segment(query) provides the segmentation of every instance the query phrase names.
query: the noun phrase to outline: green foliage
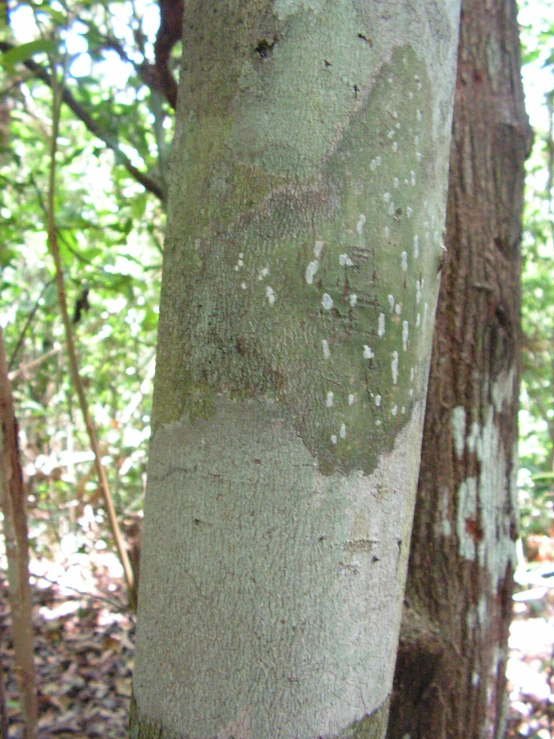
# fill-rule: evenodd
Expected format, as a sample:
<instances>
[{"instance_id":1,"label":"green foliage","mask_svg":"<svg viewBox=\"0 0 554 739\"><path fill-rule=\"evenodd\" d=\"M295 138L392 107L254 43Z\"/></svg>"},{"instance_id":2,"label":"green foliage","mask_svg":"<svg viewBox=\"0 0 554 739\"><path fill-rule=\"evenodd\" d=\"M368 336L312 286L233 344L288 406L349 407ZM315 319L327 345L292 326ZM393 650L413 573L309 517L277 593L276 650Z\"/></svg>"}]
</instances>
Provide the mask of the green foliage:
<instances>
[{"instance_id":1,"label":"green foliage","mask_svg":"<svg viewBox=\"0 0 554 739\"><path fill-rule=\"evenodd\" d=\"M552 74L554 70L554 25L551 21L550 3L526 2L521 6L520 13L524 81L528 91L528 108L535 134L535 143L527 165L526 195L523 238L522 323L523 334L521 407L520 416L520 480L522 491L522 533L549 534L554 513L554 322L554 208L552 188L554 180L554 94ZM541 107L535 88L538 84L543 86L543 98Z\"/></svg>"},{"instance_id":2,"label":"green foliage","mask_svg":"<svg viewBox=\"0 0 554 739\"><path fill-rule=\"evenodd\" d=\"M154 367L164 215L163 203L139 184L110 149L110 143L125 154L129 161L150 179L161 182L173 127L168 106L141 80L140 67L152 50L157 6L146 3L105 3L88 0L72 5L69 14L61 3L21 2L11 8L12 48L2 51L0 77L0 320L3 326L20 426L23 460L33 506L49 512L49 520L57 524L89 503L100 505L89 444L70 379L52 262L47 250L46 213L49 138L51 130L52 91L44 80L66 69L66 89L86 116L92 118L104 137L93 134L66 104L62 106L56 199L56 218L68 300L74 314L79 361L115 501L120 512L140 509L145 483L151 389Z\"/></svg>"}]
</instances>

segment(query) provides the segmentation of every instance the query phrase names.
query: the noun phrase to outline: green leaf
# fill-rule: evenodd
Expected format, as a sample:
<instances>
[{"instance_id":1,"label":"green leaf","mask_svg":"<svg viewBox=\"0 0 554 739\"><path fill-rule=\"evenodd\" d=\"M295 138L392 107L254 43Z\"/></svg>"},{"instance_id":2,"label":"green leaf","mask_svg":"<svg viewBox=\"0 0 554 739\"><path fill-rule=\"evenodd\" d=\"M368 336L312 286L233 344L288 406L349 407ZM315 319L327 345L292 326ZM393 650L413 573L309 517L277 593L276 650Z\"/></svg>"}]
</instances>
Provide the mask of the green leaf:
<instances>
[{"instance_id":1,"label":"green leaf","mask_svg":"<svg viewBox=\"0 0 554 739\"><path fill-rule=\"evenodd\" d=\"M5 68L10 71L16 63L22 62L37 53L48 53L53 54L57 53L57 46L53 41L46 39L39 39L34 41L22 44L2 54L0 61Z\"/></svg>"}]
</instances>

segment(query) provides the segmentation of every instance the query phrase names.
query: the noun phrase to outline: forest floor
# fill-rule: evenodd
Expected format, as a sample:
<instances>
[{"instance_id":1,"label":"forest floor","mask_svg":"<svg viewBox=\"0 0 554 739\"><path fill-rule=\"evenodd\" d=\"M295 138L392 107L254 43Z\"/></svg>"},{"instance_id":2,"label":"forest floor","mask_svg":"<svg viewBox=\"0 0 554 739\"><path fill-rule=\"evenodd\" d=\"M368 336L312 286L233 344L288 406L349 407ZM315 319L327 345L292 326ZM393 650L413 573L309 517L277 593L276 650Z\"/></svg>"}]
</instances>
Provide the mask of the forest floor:
<instances>
[{"instance_id":1,"label":"forest floor","mask_svg":"<svg viewBox=\"0 0 554 739\"><path fill-rule=\"evenodd\" d=\"M83 551L66 543L59 551L56 560L32 557L31 566L34 604L35 652L39 700L39 737L70 737L74 739L101 737L119 739L126 737L134 654L135 616L129 613L120 575L120 567L114 555L106 549ZM514 619L511 630L508 675L510 683L510 710L507 739L523 738L554 739L554 576L554 562L543 562L518 571L519 593L514 601ZM10 612L5 577L0 577L0 648L9 721L9 737L23 737L23 727L15 681Z\"/></svg>"}]
</instances>

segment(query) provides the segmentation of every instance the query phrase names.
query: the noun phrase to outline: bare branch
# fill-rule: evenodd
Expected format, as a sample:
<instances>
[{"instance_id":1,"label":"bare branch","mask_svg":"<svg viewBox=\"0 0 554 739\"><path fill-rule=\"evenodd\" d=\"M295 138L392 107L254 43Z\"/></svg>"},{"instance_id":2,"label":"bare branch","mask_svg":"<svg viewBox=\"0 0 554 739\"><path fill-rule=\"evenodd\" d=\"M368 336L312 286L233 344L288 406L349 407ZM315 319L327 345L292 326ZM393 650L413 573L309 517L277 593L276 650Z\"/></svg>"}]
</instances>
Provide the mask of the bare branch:
<instances>
[{"instance_id":1,"label":"bare branch","mask_svg":"<svg viewBox=\"0 0 554 739\"><path fill-rule=\"evenodd\" d=\"M62 93L62 100L84 124L89 131L105 143L107 147L113 151L117 162L126 168L129 174L147 190L164 202L165 194L161 185L148 175L142 172L132 164L128 157L121 151L117 139L103 128L73 96L71 92L64 86ZM52 82L51 75L39 64L30 58L21 63L36 77L52 88ZM12 44L0 40L0 51L6 52L14 48Z\"/></svg>"}]
</instances>

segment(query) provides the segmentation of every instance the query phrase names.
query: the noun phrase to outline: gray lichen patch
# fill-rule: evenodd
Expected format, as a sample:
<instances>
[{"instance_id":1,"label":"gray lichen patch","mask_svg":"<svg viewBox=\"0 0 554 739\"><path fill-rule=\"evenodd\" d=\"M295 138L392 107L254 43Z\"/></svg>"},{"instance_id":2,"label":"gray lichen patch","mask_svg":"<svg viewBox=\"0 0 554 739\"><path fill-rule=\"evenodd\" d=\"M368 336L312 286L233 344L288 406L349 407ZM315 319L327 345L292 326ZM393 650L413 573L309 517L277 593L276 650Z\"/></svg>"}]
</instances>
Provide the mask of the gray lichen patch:
<instances>
[{"instance_id":1,"label":"gray lichen patch","mask_svg":"<svg viewBox=\"0 0 554 739\"><path fill-rule=\"evenodd\" d=\"M234 398L264 396L275 398L290 414L300 435L325 472L361 469L368 474L408 418L415 398L421 397L426 382L429 336L435 304L443 222L443 190L436 185L437 172L442 164L432 130L430 101L433 95L425 67L409 47L398 49L368 90L359 92L359 102L315 175L302 184L285 183L274 188L236 221L208 234L204 227L188 237L184 251L189 254L166 277L174 302L180 306L172 325L181 355L179 372L163 385L169 390L171 418L158 413L159 420L172 420L185 410L193 417L210 413L210 397L221 391ZM235 172L230 181L244 182Z\"/></svg>"}]
</instances>

